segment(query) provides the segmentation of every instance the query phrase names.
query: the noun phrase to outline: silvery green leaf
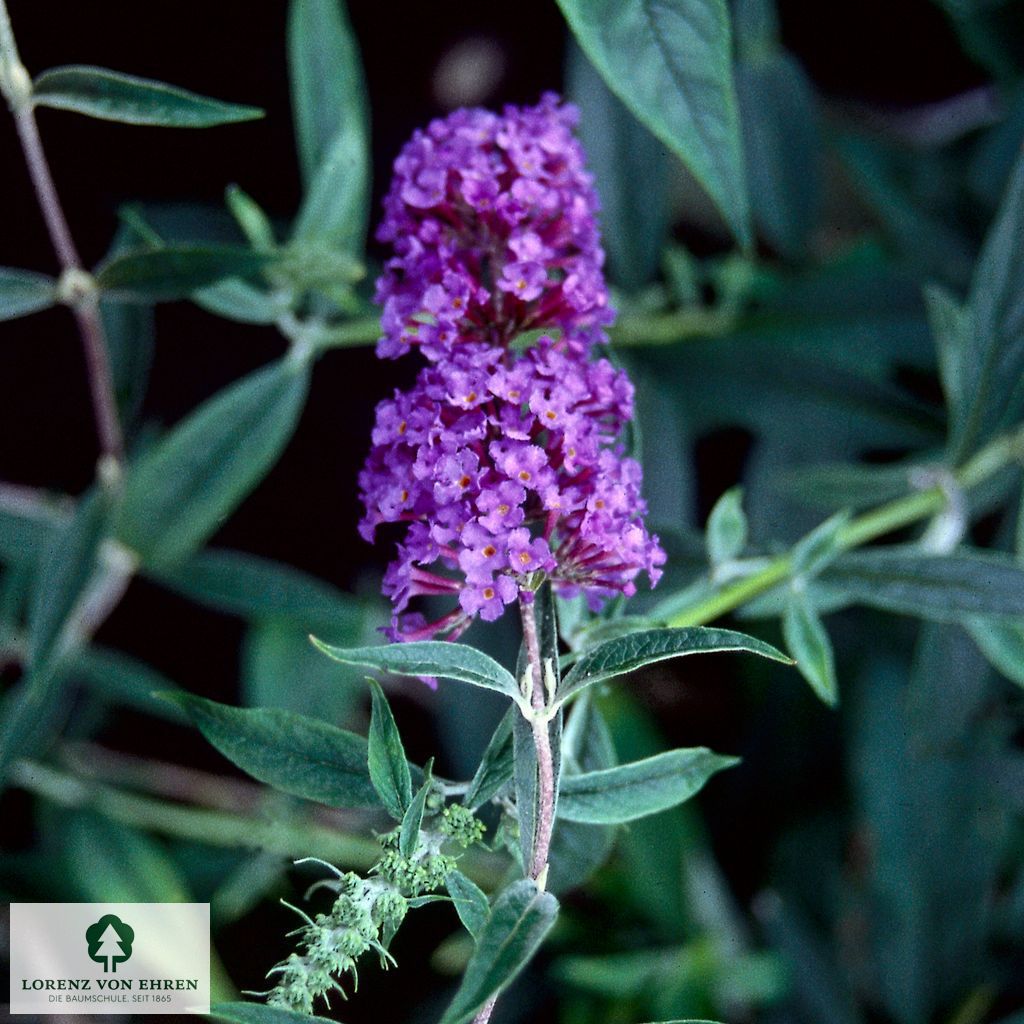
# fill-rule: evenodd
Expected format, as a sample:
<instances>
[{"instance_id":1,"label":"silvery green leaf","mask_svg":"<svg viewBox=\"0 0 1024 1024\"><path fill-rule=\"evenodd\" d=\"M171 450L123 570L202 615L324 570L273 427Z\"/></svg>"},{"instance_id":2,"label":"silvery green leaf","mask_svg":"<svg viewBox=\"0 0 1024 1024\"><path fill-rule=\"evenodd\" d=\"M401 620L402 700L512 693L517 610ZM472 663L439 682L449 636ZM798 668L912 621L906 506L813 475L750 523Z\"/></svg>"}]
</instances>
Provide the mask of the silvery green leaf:
<instances>
[{"instance_id":1,"label":"silvery green leaf","mask_svg":"<svg viewBox=\"0 0 1024 1024\"><path fill-rule=\"evenodd\" d=\"M257 108L226 103L196 94L174 86L98 67L74 65L51 69L38 76L33 85L33 101L36 105L77 112L96 118L130 124L193 128L207 127L261 118L264 112Z\"/></svg>"},{"instance_id":2,"label":"silvery green leaf","mask_svg":"<svg viewBox=\"0 0 1024 1024\"><path fill-rule=\"evenodd\" d=\"M842 541L843 533L851 517L848 510L842 510L826 520L798 541L794 546L792 552L792 570L794 575L810 578L818 574L843 552Z\"/></svg>"},{"instance_id":3,"label":"silvery green leaf","mask_svg":"<svg viewBox=\"0 0 1024 1024\"><path fill-rule=\"evenodd\" d=\"M669 751L643 760L597 771L565 776L562 781L558 814L564 820L594 824L619 824L657 813L684 802L698 792L714 773L739 763L737 758L717 754L704 747Z\"/></svg>"},{"instance_id":4,"label":"silvery green leaf","mask_svg":"<svg viewBox=\"0 0 1024 1024\"><path fill-rule=\"evenodd\" d=\"M157 302L188 298L195 292L229 278L244 277L257 273L267 265L272 256L242 246L220 245L174 244L125 252L115 255L96 271L96 283L104 297L131 302Z\"/></svg>"},{"instance_id":5,"label":"silvery green leaf","mask_svg":"<svg viewBox=\"0 0 1024 1024\"><path fill-rule=\"evenodd\" d=\"M403 745L391 710L383 691L376 681L370 680L372 703L371 718L368 739L368 764L371 780L387 811L397 821L401 821L412 800L411 776Z\"/></svg>"},{"instance_id":6,"label":"silvery green leaf","mask_svg":"<svg viewBox=\"0 0 1024 1024\"><path fill-rule=\"evenodd\" d=\"M408 804L400 820L399 843L399 851L405 858L411 858L415 852L419 843L419 835L427 799L433 787L431 776L432 772L432 761L428 761L425 770L425 779L415 795Z\"/></svg>"},{"instance_id":7,"label":"silvery green leaf","mask_svg":"<svg viewBox=\"0 0 1024 1024\"><path fill-rule=\"evenodd\" d=\"M580 46L609 86L644 125L679 157L707 191L738 239L745 244L751 240L750 217L746 188L738 108L732 76L729 14L724 0L559 0L559 4Z\"/></svg>"},{"instance_id":8,"label":"silvery green leaf","mask_svg":"<svg viewBox=\"0 0 1024 1024\"><path fill-rule=\"evenodd\" d=\"M1004 619L977 616L967 620L966 629L990 664L1010 680L1024 687L1024 622Z\"/></svg>"},{"instance_id":9,"label":"silvery green leaf","mask_svg":"<svg viewBox=\"0 0 1024 1024\"><path fill-rule=\"evenodd\" d=\"M53 278L30 271L3 267L0 271L0 321L9 320L48 308L57 302L57 283Z\"/></svg>"},{"instance_id":10,"label":"silvery green leaf","mask_svg":"<svg viewBox=\"0 0 1024 1024\"><path fill-rule=\"evenodd\" d=\"M207 740L223 755L252 777L286 793L338 807L371 807L381 805L367 769L367 743L364 738L316 719L277 709L245 709L233 707L188 694L174 693L166 696L182 707Z\"/></svg>"},{"instance_id":11,"label":"silvery green leaf","mask_svg":"<svg viewBox=\"0 0 1024 1024\"><path fill-rule=\"evenodd\" d=\"M454 903L456 911L462 924L474 939L479 936L490 913L490 905L486 894L469 878L456 869L446 875L446 887Z\"/></svg>"},{"instance_id":12,"label":"silvery green leaf","mask_svg":"<svg viewBox=\"0 0 1024 1024\"><path fill-rule=\"evenodd\" d=\"M743 497L743 488L734 487L722 494L712 509L707 521L706 536L706 547L709 560L714 567L738 557L746 546L748 531L746 517L742 507Z\"/></svg>"},{"instance_id":13,"label":"silvery green leaf","mask_svg":"<svg viewBox=\"0 0 1024 1024\"><path fill-rule=\"evenodd\" d=\"M783 631L788 651L796 661L798 669L825 704L833 706L838 702L838 695L832 646L827 633L815 609L808 599L804 589L790 589L783 619Z\"/></svg>"},{"instance_id":14,"label":"silvery green leaf","mask_svg":"<svg viewBox=\"0 0 1024 1024\"><path fill-rule=\"evenodd\" d=\"M516 681L507 670L487 655L469 646L445 641L419 641L349 649L330 645L313 638L314 644L326 655L344 663L373 668L399 675L411 676L444 677L500 692L520 701L521 697Z\"/></svg>"},{"instance_id":15,"label":"silvery green leaf","mask_svg":"<svg viewBox=\"0 0 1024 1024\"><path fill-rule=\"evenodd\" d=\"M790 663L790 659L768 643L735 631L705 627L686 627L648 630L635 633L606 642L587 652L579 659L563 679L559 699L563 700L584 687L633 671L646 665L677 657L695 654L734 651L754 653L781 662Z\"/></svg>"},{"instance_id":16,"label":"silvery green leaf","mask_svg":"<svg viewBox=\"0 0 1024 1024\"><path fill-rule=\"evenodd\" d=\"M540 891L532 880L524 879L512 884L498 895L478 935L476 947L453 999L442 1018L440 1024L466 1024L486 1003L499 994L515 979L537 950L553 925L558 913L558 901L549 893Z\"/></svg>"},{"instance_id":17,"label":"silvery green leaf","mask_svg":"<svg viewBox=\"0 0 1024 1024\"><path fill-rule=\"evenodd\" d=\"M512 706L501 719L485 750L481 760L463 800L465 806L475 810L487 802L501 790L513 777L514 752L512 731L515 717L521 717L518 709Z\"/></svg>"},{"instance_id":18,"label":"silvery green leaf","mask_svg":"<svg viewBox=\"0 0 1024 1024\"><path fill-rule=\"evenodd\" d=\"M141 555L145 566L163 569L185 558L208 537L270 468L292 435L304 402L309 380L308 370L284 359L254 373L213 396L173 428L127 472L123 499L117 514L117 538Z\"/></svg>"}]
</instances>

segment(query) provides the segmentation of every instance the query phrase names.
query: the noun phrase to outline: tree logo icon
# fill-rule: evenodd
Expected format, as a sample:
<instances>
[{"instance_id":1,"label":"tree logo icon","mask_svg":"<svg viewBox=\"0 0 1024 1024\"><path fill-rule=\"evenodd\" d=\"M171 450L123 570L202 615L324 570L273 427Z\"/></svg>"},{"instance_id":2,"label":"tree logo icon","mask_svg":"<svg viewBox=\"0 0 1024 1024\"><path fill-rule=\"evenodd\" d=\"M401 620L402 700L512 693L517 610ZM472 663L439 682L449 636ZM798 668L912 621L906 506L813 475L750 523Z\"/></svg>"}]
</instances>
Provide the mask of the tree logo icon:
<instances>
[{"instance_id":1,"label":"tree logo icon","mask_svg":"<svg viewBox=\"0 0 1024 1024\"><path fill-rule=\"evenodd\" d=\"M87 928L85 935L88 946L88 955L93 961L104 964L104 973L111 972L116 973L117 965L126 961L132 956L132 945L135 935L131 927L113 914L107 914Z\"/></svg>"}]
</instances>

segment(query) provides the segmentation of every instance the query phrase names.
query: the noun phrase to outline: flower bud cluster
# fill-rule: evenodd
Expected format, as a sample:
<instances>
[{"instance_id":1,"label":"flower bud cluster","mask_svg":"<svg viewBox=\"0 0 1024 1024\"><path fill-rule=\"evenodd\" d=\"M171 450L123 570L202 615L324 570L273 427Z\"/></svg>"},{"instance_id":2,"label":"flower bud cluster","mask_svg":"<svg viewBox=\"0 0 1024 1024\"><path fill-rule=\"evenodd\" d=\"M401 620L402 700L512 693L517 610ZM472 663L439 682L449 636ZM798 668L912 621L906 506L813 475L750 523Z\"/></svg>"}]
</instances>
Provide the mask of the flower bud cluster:
<instances>
[{"instance_id":1,"label":"flower bud cluster","mask_svg":"<svg viewBox=\"0 0 1024 1024\"><path fill-rule=\"evenodd\" d=\"M611 319L596 218L597 198L572 131L577 113L548 94L535 108L507 108L501 116L481 110L461 110L415 134L398 159L378 238L393 244L396 253L377 285L384 308L380 356L396 357L415 348L428 360L413 388L379 404L370 455L359 481L367 512L359 528L368 541L382 524L401 523L405 531L383 587L394 604L392 639L420 639L442 633L457 636L476 615L491 621L520 596L528 601L540 580L550 577L562 595L584 592L595 605L614 593L632 593L641 570L655 583L665 554L645 529L640 465L624 455L619 433L633 415L633 388L624 372L590 354ZM433 623L406 611L412 597L451 594L456 608ZM524 351L518 340L525 331L540 334Z\"/></svg>"},{"instance_id":2,"label":"flower bud cluster","mask_svg":"<svg viewBox=\"0 0 1024 1024\"><path fill-rule=\"evenodd\" d=\"M357 960L366 953L375 949L385 967L390 959L387 946L408 912L410 900L444 886L446 877L456 866L456 859L442 850L448 842L465 849L482 839L484 828L471 811L458 805L443 809L427 828L421 829L412 855L402 855L399 845L399 828L380 837L383 853L369 878L336 871L336 878L318 884L337 893L331 909L310 919L297 931L299 948L268 973L278 978L275 987L267 996L268 1005L312 1015L316 1001L335 991L345 996L340 980L347 974L357 979Z\"/></svg>"}]
</instances>

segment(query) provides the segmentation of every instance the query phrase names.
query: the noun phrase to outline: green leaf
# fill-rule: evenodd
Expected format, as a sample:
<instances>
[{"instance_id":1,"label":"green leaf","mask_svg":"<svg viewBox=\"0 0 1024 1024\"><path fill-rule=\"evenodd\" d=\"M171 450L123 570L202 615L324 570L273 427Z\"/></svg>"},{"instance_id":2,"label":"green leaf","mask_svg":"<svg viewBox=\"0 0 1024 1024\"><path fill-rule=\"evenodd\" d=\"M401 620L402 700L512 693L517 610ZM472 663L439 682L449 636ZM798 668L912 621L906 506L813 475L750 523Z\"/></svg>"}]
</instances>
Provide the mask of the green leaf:
<instances>
[{"instance_id":1,"label":"green leaf","mask_svg":"<svg viewBox=\"0 0 1024 1024\"><path fill-rule=\"evenodd\" d=\"M963 363L973 330L973 314L969 307L958 302L947 290L936 284L928 284L923 290L929 323L937 354L940 378L951 421L958 423L965 413L964 368Z\"/></svg>"},{"instance_id":2,"label":"green leaf","mask_svg":"<svg viewBox=\"0 0 1024 1024\"><path fill-rule=\"evenodd\" d=\"M288 28L289 66L299 157L306 193L294 230L295 237L304 240L324 240L353 255L361 255L365 244L371 181L368 108L360 58L343 0L292 0Z\"/></svg>"},{"instance_id":3,"label":"green leaf","mask_svg":"<svg viewBox=\"0 0 1024 1024\"><path fill-rule=\"evenodd\" d=\"M483 754L482 758L464 797L463 802L466 806L474 810L486 803L494 796L512 779L514 759L513 729L514 719L521 714L515 707L510 707L500 721Z\"/></svg>"},{"instance_id":4,"label":"green leaf","mask_svg":"<svg viewBox=\"0 0 1024 1024\"><path fill-rule=\"evenodd\" d=\"M336 639L358 639L364 630L370 607L366 601L340 591L326 582L292 567L250 554L226 549L206 548L182 563L153 574L162 584L208 607L253 619L286 620L307 633L314 630L321 631Z\"/></svg>"},{"instance_id":5,"label":"green leaf","mask_svg":"<svg viewBox=\"0 0 1024 1024\"><path fill-rule=\"evenodd\" d=\"M821 148L813 90L800 65L785 52L778 51L758 58L741 59L736 66L736 85L741 115L748 186L755 220L760 232L772 247L787 259L800 259L806 254L808 239L815 225L821 202Z\"/></svg>"},{"instance_id":6,"label":"green leaf","mask_svg":"<svg viewBox=\"0 0 1024 1024\"><path fill-rule=\"evenodd\" d=\"M431 776L432 772L432 760L427 763L425 770L425 780L409 804L400 820L399 843L399 851L405 858L411 858L417 849L419 842L419 835L427 799L433 787Z\"/></svg>"},{"instance_id":7,"label":"green leaf","mask_svg":"<svg viewBox=\"0 0 1024 1024\"><path fill-rule=\"evenodd\" d=\"M668 225L668 183L673 161L665 146L646 129L611 91L578 46L572 45L568 56L567 85L569 97L580 110L579 134L601 201L601 229L611 279L623 288L634 290L650 282L656 274ZM644 189L635 188L637 180L644 180Z\"/></svg>"},{"instance_id":8,"label":"green leaf","mask_svg":"<svg viewBox=\"0 0 1024 1024\"><path fill-rule=\"evenodd\" d=\"M968 302L973 328L967 335L959 365L958 401L953 404L953 428L951 442L954 456L959 459L1000 429L1016 423L1024 407L1024 224L1024 157L1023 153L1018 158L999 212L988 234L974 274Z\"/></svg>"},{"instance_id":9,"label":"green leaf","mask_svg":"<svg viewBox=\"0 0 1024 1024\"><path fill-rule=\"evenodd\" d=\"M354 719L363 694L361 677L344 666L324 658L309 642L308 633L287 620L268 619L255 621L247 631L242 651L242 685L243 703L251 707L275 707L302 713L315 706L319 718L337 725L344 725ZM349 643L361 640L361 628L344 637ZM349 627L346 623L338 632L344 632Z\"/></svg>"},{"instance_id":10,"label":"green leaf","mask_svg":"<svg viewBox=\"0 0 1024 1024\"><path fill-rule=\"evenodd\" d=\"M743 492L741 487L735 487L723 493L712 509L707 522L706 535L706 547L709 560L714 567L740 556L746 545L748 531L746 517L742 508Z\"/></svg>"},{"instance_id":11,"label":"green leaf","mask_svg":"<svg viewBox=\"0 0 1024 1024\"><path fill-rule=\"evenodd\" d=\"M289 1010L271 1007L260 1003L248 1002L226 1002L212 1005L209 1016L214 1019L230 1022L230 1024L307 1024L311 1021L329 1021L330 1019Z\"/></svg>"},{"instance_id":12,"label":"green leaf","mask_svg":"<svg viewBox=\"0 0 1024 1024\"><path fill-rule=\"evenodd\" d=\"M35 563L49 543L52 536L66 525L68 518L58 508L32 502L21 502L15 498L6 500L0 506L0 561L23 565Z\"/></svg>"},{"instance_id":13,"label":"green leaf","mask_svg":"<svg viewBox=\"0 0 1024 1024\"><path fill-rule=\"evenodd\" d=\"M367 744L364 738L315 719L277 709L245 709L232 707L188 694L167 694L168 698L182 707L207 740L223 755L254 778L284 792L332 806L345 807L370 807L380 805L367 768Z\"/></svg>"},{"instance_id":14,"label":"green leaf","mask_svg":"<svg viewBox=\"0 0 1024 1024\"><path fill-rule=\"evenodd\" d=\"M724 0L559 0L559 5L582 48L612 90L661 141L678 154L718 207L737 238L746 246L751 238L738 110L731 70L731 44L728 12Z\"/></svg>"},{"instance_id":15,"label":"green leaf","mask_svg":"<svg viewBox=\"0 0 1024 1024\"><path fill-rule=\"evenodd\" d=\"M384 692L376 681L370 680L372 707L368 741L368 766L371 780L386 810L397 821L401 821L412 800L412 788L410 771L401 738ZM419 813L422 818L422 806Z\"/></svg>"},{"instance_id":16,"label":"green leaf","mask_svg":"<svg viewBox=\"0 0 1024 1024\"><path fill-rule=\"evenodd\" d=\"M262 270L272 257L245 247L229 245L176 244L131 251L115 256L100 267L96 274L97 285L104 296L121 301L144 302L171 301L190 297L193 292L229 278L250 276Z\"/></svg>"},{"instance_id":17,"label":"green leaf","mask_svg":"<svg viewBox=\"0 0 1024 1024\"><path fill-rule=\"evenodd\" d=\"M485 1004L508 986L532 957L553 925L558 911L558 902L550 893L540 892L532 880L521 880L512 884L498 896L478 937L474 953L466 969L459 987L440 1024L463 1024L471 1019Z\"/></svg>"},{"instance_id":18,"label":"green leaf","mask_svg":"<svg viewBox=\"0 0 1024 1024\"><path fill-rule=\"evenodd\" d=\"M673 750L636 762L601 770L562 777L558 814L561 819L591 824L619 824L651 815L682 803L698 792L714 773L739 763L739 758L719 755L703 747Z\"/></svg>"},{"instance_id":19,"label":"green leaf","mask_svg":"<svg viewBox=\"0 0 1024 1024\"><path fill-rule=\"evenodd\" d=\"M210 313L236 322L263 325L274 324L282 313L281 305L270 294L237 278L228 278L193 292L189 297L200 307Z\"/></svg>"},{"instance_id":20,"label":"green leaf","mask_svg":"<svg viewBox=\"0 0 1024 1024\"><path fill-rule=\"evenodd\" d=\"M9 320L48 308L57 302L57 283L53 278L34 272L12 268L0 267L0 321Z\"/></svg>"},{"instance_id":21,"label":"green leaf","mask_svg":"<svg viewBox=\"0 0 1024 1024\"><path fill-rule=\"evenodd\" d=\"M207 127L262 118L263 111L254 107L234 105L206 97L166 84L96 67L76 65L51 69L38 76L33 85L33 101L35 105L73 111L96 118L130 124L194 128Z\"/></svg>"},{"instance_id":22,"label":"green leaf","mask_svg":"<svg viewBox=\"0 0 1024 1024\"><path fill-rule=\"evenodd\" d=\"M784 473L778 484L783 491L809 507L830 511L846 509L856 510L884 503L906 495L912 488L913 471L915 467L906 464L888 465L849 464L835 463L798 469Z\"/></svg>"},{"instance_id":23,"label":"green leaf","mask_svg":"<svg viewBox=\"0 0 1024 1024\"><path fill-rule=\"evenodd\" d=\"M141 555L146 566L165 567L187 556L210 535L275 462L295 428L308 388L308 371L284 359L238 381L192 412L129 470L117 525L118 538Z\"/></svg>"},{"instance_id":24,"label":"green leaf","mask_svg":"<svg viewBox=\"0 0 1024 1024\"><path fill-rule=\"evenodd\" d=\"M813 578L836 559L842 552L842 535L851 517L849 511L844 509L829 518L807 534L794 545L791 558L793 574L806 578Z\"/></svg>"},{"instance_id":25,"label":"green leaf","mask_svg":"<svg viewBox=\"0 0 1024 1024\"><path fill-rule=\"evenodd\" d=\"M249 243L254 249L271 251L276 247L276 241L272 225L267 215L254 199L237 184L232 184L225 191L225 202Z\"/></svg>"},{"instance_id":26,"label":"green leaf","mask_svg":"<svg viewBox=\"0 0 1024 1024\"><path fill-rule=\"evenodd\" d=\"M847 555L833 563L821 580L848 601L937 621L961 622L965 614L1008 617L1024 615L1024 569L1010 557L999 553L962 550L945 556L925 554L916 549L899 546Z\"/></svg>"},{"instance_id":27,"label":"green leaf","mask_svg":"<svg viewBox=\"0 0 1024 1024\"><path fill-rule=\"evenodd\" d=\"M838 691L835 673L833 650L829 637L816 611L808 599L805 590L792 588L789 593L783 620L783 631L788 651L794 658L801 673L824 703L834 707L838 700Z\"/></svg>"},{"instance_id":28,"label":"green leaf","mask_svg":"<svg viewBox=\"0 0 1024 1024\"><path fill-rule=\"evenodd\" d=\"M87 902L129 903L134 902L190 902L191 896L178 868L155 841L123 823L114 823L93 813L77 811L64 816L62 824L63 862L80 899Z\"/></svg>"},{"instance_id":29,"label":"green leaf","mask_svg":"<svg viewBox=\"0 0 1024 1024\"><path fill-rule=\"evenodd\" d=\"M585 653L564 678L559 698L564 701L571 694L588 686L635 670L649 664L685 655L729 651L742 651L756 654L785 663L791 663L789 658L769 644L736 631L705 627L685 627L687 628L646 630L608 641Z\"/></svg>"},{"instance_id":30,"label":"green leaf","mask_svg":"<svg viewBox=\"0 0 1024 1024\"><path fill-rule=\"evenodd\" d=\"M150 307L140 304L119 302L104 298L99 305L104 328L118 410L126 432L133 426L140 410L147 386L154 350L154 312ZM128 250L132 244L129 239L133 232L123 226L117 231L107 259Z\"/></svg>"},{"instance_id":31,"label":"green leaf","mask_svg":"<svg viewBox=\"0 0 1024 1024\"><path fill-rule=\"evenodd\" d=\"M324 654L340 662L367 667L400 675L411 676L444 677L506 694L518 702L523 700L512 674L487 655L469 646L445 641L426 641L347 649L326 644L314 637L313 642Z\"/></svg>"},{"instance_id":32,"label":"green leaf","mask_svg":"<svg viewBox=\"0 0 1024 1024\"><path fill-rule=\"evenodd\" d=\"M966 628L989 663L1008 679L1024 688L1024 623L993 618L973 617L967 620Z\"/></svg>"},{"instance_id":33,"label":"green leaf","mask_svg":"<svg viewBox=\"0 0 1024 1024\"><path fill-rule=\"evenodd\" d=\"M139 709L145 713L180 723L186 722L187 718L177 706L156 698L154 694L176 691L180 689L163 675L146 664L119 651L93 645L73 655L68 664L68 674L84 684L92 694L108 702Z\"/></svg>"},{"instance_id":34,"label":"green leaf","mask_svg":"<svg viewBox=\"0 0 1024 1024\"><path fill-rule=\"evenodd\" d=\"M108 522L109 504L103 491L93 491L82 499L74 517L64 529L52 536L37 577L28 625L29 631L28 662L35 671L46 672L62 654L63 633L71 616L98 569L98 552Z\"/></svg>"},{"instance_id":35,"label":"green leaf","mask_svg":"<svg viewBox=\"0 0 1024 1024\"><path fill-rule=\"evenodd\" d=\"M486 894L469 878L456 869L446 875L446 887L451 897L460 920L466 929L474 939L479 937L490 913L490 906Z\"/></svg>"}]
</instances>

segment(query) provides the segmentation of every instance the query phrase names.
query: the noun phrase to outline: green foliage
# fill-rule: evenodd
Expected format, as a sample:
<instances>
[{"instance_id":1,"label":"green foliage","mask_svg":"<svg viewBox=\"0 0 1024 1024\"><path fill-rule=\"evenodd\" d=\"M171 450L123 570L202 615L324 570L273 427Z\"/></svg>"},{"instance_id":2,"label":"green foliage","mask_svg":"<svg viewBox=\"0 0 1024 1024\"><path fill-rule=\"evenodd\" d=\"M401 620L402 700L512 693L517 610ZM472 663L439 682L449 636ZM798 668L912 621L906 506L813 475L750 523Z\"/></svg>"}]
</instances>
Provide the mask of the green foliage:
<instances>
[{"instance_id":1,"label":"green foliage","mask_svg":"<svg viewBox=\"0 0 1024 1024\"><path fill-rule=\"evenodd\" d=\"M740 556L746 545L748 526L742 506L743 493L741 488L733 488L723 494L715 504L709 516L706 531L706 547L709 560L714 567Z\"/></svg>"},{"instance_id":2,"label":"green foliage","mask_svg":"<svg viewBox=\"0 0 1024 1024\"><path fill-rule=\"evenodd\" d=\"M361 254L365 239L370 195L369 120L361 63L345 10L344 0L292 0L289 16L288 39L293 108L301 170L307 191L294 228L294 237L301 242L321 242L353 255Z\"/></svg>"},{"instance_id":3,"label":"green foliage","mask_svg":"<svg viewBox=\"0 0 1024 1024\"><path fill-rule=\"evenodd\" d=\"M274 463L295 428L308 385L307 370L285 359L251 375L209 400L177 426L129 471L117 519L117 538L140 555L145 565L157 568L176 564L201 544Z\"/></svg>"},{"instance_id":4,"label":"green foliage","mask_svg":"<svg viewBox=\"0 0 1024 1024\"><path fill-rule=\"evenodd\" d=\"M666 2L639 0L584 2L577 0L559 0L560 6L580 46L613 91L651 132L678 155L712 198L737 238L746 245L751 238L739 118L730 62L731 34L725 0L670 0Z\"/></svg>"},{"instance_id":5,"label":"green foliage","mask_svg":"<svg viewBox=\"0 0 1024 1024\"><path fill-rule=\"evenodd\" d=\"M57 282L47 276L28 271L5 267L0 269L0 321L14 319L52 306L57 300Z\"/></svg>"},{"instance_id":6,"label":"green foliage","mask_svg":"<svg viewBox=\"0 0 1024 1024\"><path fill-rule=\"evenodd\" d=\"M377 683L371 680L372 711L368 739L368 767L372 783L386 810L397 821L402 821L413 800L411 776L403 745L389 705L383 691ZM420 820L423 812L423 804L418 795ZM419 824L418 820L414 826L418 832Z\"/></svg>"},{"instance_id":7,"label":"green foliage","mask_svg":"<svg viewBox=\"0 0 1024 1024\"><path fill-rule=\"evenodd\" d=\"M490 906L486 894L470 879L459 871L455 870L447 875L445 883L461 922L474 939L479 938L490 912Z\"/></svg>"},{"instance_id":8,"label":"green foliage","mask_svg":"<svg viewBox=\"0 0 1024 1024\"><path fill-rule=\"evenodd\" d=\"M261 270L269 262L264 254L239 246L171 245L126 252L113 258L98 269L96 276L97 286L106 297L125 302L155 302L187 298L194 292L229 278L250 276Z\"/></svg>"},{"instance_id":9,"label":"green foliage","mask_svg":"<svg viewBox=\"0 0 1024 1024\"><path fill-rule=\"evenodd\" d=\"M583 654L564 677L559 695L562 700L587 687L657 662L691 654L736 651L754 653L773 660L787 663L791 660L769 644L736 631L698 627L675 629L642 630L610 640Z\"/></svg>"},{"instance_id":10,"label":"green foliage","mask_svg":"<svg viewBox=\"0 0 1024 1024\"><path fill-rule=\"evenodd\" d=\"M310 1021L331 1019L250 1002L224 1002L211 1005L210 1017L216 1020L225 1021L229 1024L306 1024Z\"/></svg>"},{"instance_id":11,"label":"green foliage","mask_svg":"<svg viewBox=\"0 0 1024 1024\"><path fill-rule=\"evenodd\" d=\"M787 649L795 660L798 668L818 696L828 705L835 705L838 700L838 694L832 645L818 614L803 587L793 587L787 597L786 607L783 619L783 628Z\"/></svg>"},{"instance_id":12,"label":"green foliage","mask_svg":"<svg viewBox=\"0 0 1024 1024\"><path fill-rule=\"evenodd\" d=\"M470 1019L493 997L499 994L520 972L532 956L554 924L558 911L558 902L551 894L539 891L534 882L525 879L513 883L497 897L478 935L476 946L457 991L441 1020L441 1024L462 1024Z\"/></svg>"},{"instance_id":13,"label":"green foliage","mask_svg":"<svg viewBox=\"0 0 1024 1024\"><path fill-rule=\"evenodd\" d=\"M567 776L562 780L559 793L558 815L566 820L590 824L620 824L660 812L686 801L699 791L714 773L739 763L739 759L716 754L705 747L669 751L644 760L606 769Z\"/></svg>"},{"instance_id":14,"label":"green foliage","mask_svg":"<svg viewBox=\"0 0 1024 1024\"><path fill-rule=\"evenodd\" d=\"M344 649L324 643L314 638L313 643L329 657L347 664L358 665L406 676L444 677L502 693L517 700L522 699L516 682L508 671L487 655L465 645L439 641L422 641L388 645L390 646Z\"/></svg>"},{"instance_id":15,"label":"green foliage","mask_svg":"<svg viewBox=\"0 0 1024 1024\"><path fill-rule=\"evenodd\" d=\"M277 709L244 709L232 707L187 694L167 694L168 698L182 706L193 722L216 749L248 774L287 793L337 807L372 807L380 804L367 767L367 744L364 738L316 719Z\"/></svg>"},{"instance_id":16,"label":"green foliage","mask_svg":"<svg viewBox=\"0 0 1024 1024\"><path fill-rule=\"evenodd\" d=\"M96 118L129 124L171 127L200 128L262 118L263 112L257 108L230 104L198 95L176 87L102 68L77 65L54 68L40 74L33 84L33 98L36 105L72 111Z\"/></svg>"}]
</instances>

